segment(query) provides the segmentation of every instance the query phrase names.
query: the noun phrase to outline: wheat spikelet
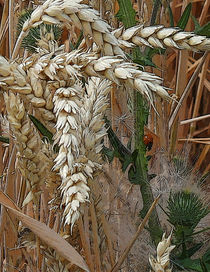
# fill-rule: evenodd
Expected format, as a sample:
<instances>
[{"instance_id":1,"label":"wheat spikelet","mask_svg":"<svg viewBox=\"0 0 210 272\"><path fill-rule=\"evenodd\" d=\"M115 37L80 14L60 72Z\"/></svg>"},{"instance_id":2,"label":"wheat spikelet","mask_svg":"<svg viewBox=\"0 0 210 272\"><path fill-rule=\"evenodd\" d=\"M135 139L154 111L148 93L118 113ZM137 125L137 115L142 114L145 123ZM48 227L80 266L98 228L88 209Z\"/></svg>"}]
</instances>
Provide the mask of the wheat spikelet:
<instances>
[{"instance_id":1,"label":"wheat spikelet","mask_svg":"<svg viewBox=\"0 0 210 272\"><path fill-rule=\"evenodd\" d=\"M158 95L167 100L170 100L170 97L164 87L161 86L162 80L161 78L153 74L141 71L138 68L140 67L136 64L126 62L123 58L115 56L111 57L107 56L101 57L94 53L84 53L78 50L75 50L70 53L66 53L59 55L52 59L50 59L48 55L46 55L40 58L40 62L38 62L40 71L46 74L45 76L49 76L53 80L57 80L57 86L63 82L63 86L69 86L77 80L81 80L83 76L88 77L88 76L103 77L108 79L113 82L117 83L118 85L123 84L129 88L135 89L143 95L153 104L153 93ZM52 74L50 67L51 65L57 69ZM44 68L40 68L41 65Z\"/></svg>"},{"instance_id":2,"label":"wheat spikelet","mask_svg":"<svg viewBox=\"0 0 210 272\"><path fill-rule=\"evenodd\" d=\"M54 79L55 71L57 67L56 57L53 62L50 61L51 57L63 53L63 46L58 47L56 40L55 42L53 31L47 33L45 25L40 28L40 35L41 39L37 41L39 46L37 49L37 53L25 59L20 63L14 62L9 63L4 57L0 57L0 76L0 84L4 90L11 90L14 92L24 95L24 103L27 110L29 104L29 109L33 107L36 116L50 131L55 132L54 128L55 124L55 116L53 112L53 95L56 89L66 83L61 80L56 82L50 81L47 78ZM45 67L45 73L42 72Z\"/></svg>"},{"instance_id":3,"label":"wheat spikelet","mask_svg":"<svg viewBox=\"0 0 210 272\"><path fill-rule=\"evenodd\" d=\"M81 79L84 75L89 76L96 76L100 77L102 76L118 84L122 84L141 92L153 105L153 92L167 100L171 99L164 87L161 86L162 80L156 75L140 71L138 65L127 62L122 58L117 56L111 57L107 56L101 57L94 53L84 53L77 50L71 51L73 52L59 54L52 58L52 53L41 55L41 54L34 58L32 57L25 60L23 64L24 69L28 69L27 73L31 87L31 93L26 96L30 102L39 112L41 120L43 120L44 124L52 130L55 120L55 116L52 111L53 107L52 99L55 91L58 88L72 85L76 80ZM51 81L48 80L49 77Z\"/></svg>"},{"instance_id":4,"label":"wheat spikelet","mask_svg":"<svg viewBox=\"0 0 210 272\"><path fill-rule=\"evenodd\" d=\"M26 115L24 106L20 99L19 95L16 95L12 93L8 95L4 92L4 96L8 117L8 119L15 137L15 144L17 148L19 160L18 161L18 165L22 174L26 179L28 183L27 184L29 188L29 193L24 202L24 204L32 200L36 200L41 190L41 185L43 184L42 171L40 171L43 165L41 166L39 154L41 143L40 137L33 127L30 121Z\"/></svg>"},{"instance_id":5,"label":"wheat spikelet","mask_svg":"<svg viewBox=\"0 0 210 272\"><path fill-rule=\"evenodd\" d=\"M55 141L60 147L58 156L55 160L54 171L59 169L62 180L60 188L62 192L62 202L65 206L64 212L65 224L71 224L71 229L79 216L79 210L80 204L88 201L89 197L88 179L93 179L93 175L96 170L100 168L101 158L100 152L102 148L101 140L106 133L103 118L103 113L107 106L107 94L109 85L107 81L100 82L100 79L91 79L86 87L87 95L84 95L84 89L79 82L70 87L57 89L54 99L55 108L54 108L57 118Z\"/></svg>"},{"instance_id":6,"label":"wheat spikelet","mask_svg":"<svg viewBox=\"0 0 210 272\"><path fill-rule=\"evenodd\" d=\"M171 242L172 232L167 239L166 237L165 239L165 234L164 232L162 239L159 243L157 247L157 257L156 259L152 256L149 257L149 261L152 268L152 271L157 272L171 272L172 270L170 267L170 259L169 257L170 253L175 247L173 244L171 247Z\"/></svg>"},{"instance_id":7,"label":"wheat spikelet","mask_svg":"<svg viewBox=\"0 0 210 272\"><path fill-rule=\"evenodd\" d=\"M80 67L81 71L84 71L87 76L96 76L100 77L102 76L119 85L122 84L127 87L134 89L140 92L144 96L153 104L153 92L166 100L170 100L171 99L168 93L165 88L161 86L162 80L161 78L153 74L142 71L138 69L139 65L125 61L123 58L115 56L111 57L111 56L98 57L96 54L90 53L79 53L74 54L74 58L67 57L69 60L69 63L71 58L71 65L76 64Z\"/></svg>"},{"instance_id":8,"label":"wheat spikelet","mask_svg":"<svg viewBox=\"0 0 210 272\"><path fill-rule=\"evenodd\" d=\"M54 159L56 158L56 154L54 150L53 151L53 147L49 142L45 141L43 144L42 142L40 159L45 162L45 184L50 196L50 200L51 199L49 203L53 209L58 208L60 204L56 203L60 200L60 193L58 188L61 184L61 179L57 172L53 171L52 170L52 169L54 165Z\"/></svg>"},{"instance_id":9,"label":"wheat spikelet","mask_svg":"<svg viewBox=\"0 0 210 272\"><path fill-rule=\"evenodd\" d=\"M24 70L21 65L19 65L15 62L10 64L4 57L0 56L0 85L3 89L8 90L8 86L11 91L13 91L22 94L30 94L32 91L31 87L27 82L27 76Z\"/></svg>"},{"instance_id":10,"label":"wheat spikelet","mask_svg":"<svg viewBox=\"0 0 210 272\"><path fill-rule=\"evenodd\" d=\"M113 32L114 36L117 38L122 48L130 48L136 46L147 46L156 48L160 48L164 49L165 48L170 47L178 49L184 49L196 51L203 51L210 50L210 38L203 36L197 35L192 32L186 32L181 29L177 27L165 27L162 25L158 25L145 27L144 25L138 25L131 28L127 29L122 28L118 29Z\"/></svg>"}]
</instances>

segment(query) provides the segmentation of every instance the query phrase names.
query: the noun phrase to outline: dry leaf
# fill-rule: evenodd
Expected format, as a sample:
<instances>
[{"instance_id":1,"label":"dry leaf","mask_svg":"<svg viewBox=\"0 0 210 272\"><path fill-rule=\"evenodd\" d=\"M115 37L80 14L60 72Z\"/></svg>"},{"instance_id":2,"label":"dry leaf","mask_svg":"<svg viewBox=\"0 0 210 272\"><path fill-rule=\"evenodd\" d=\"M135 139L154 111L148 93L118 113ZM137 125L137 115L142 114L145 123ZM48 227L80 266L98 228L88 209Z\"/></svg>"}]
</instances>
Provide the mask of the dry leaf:
<instances>
[{"instance_id":1,"label":"dry leaf","mask_svg":"<svg viewBox=\"0 0 210 272\"><path fill-rule=\"evenodd\" d=\"M1 191L0 192L0 203L10 210L19 220L32 231L42 240L49 246L56 250L61 256L65 258L73 264L74 264L81 268L85 271L89 272L87 265L81 255L68 243L59 235L53 230L46 226L45 224L38 221L22 213L12 200Z\"/></svg>"}]
</instances>

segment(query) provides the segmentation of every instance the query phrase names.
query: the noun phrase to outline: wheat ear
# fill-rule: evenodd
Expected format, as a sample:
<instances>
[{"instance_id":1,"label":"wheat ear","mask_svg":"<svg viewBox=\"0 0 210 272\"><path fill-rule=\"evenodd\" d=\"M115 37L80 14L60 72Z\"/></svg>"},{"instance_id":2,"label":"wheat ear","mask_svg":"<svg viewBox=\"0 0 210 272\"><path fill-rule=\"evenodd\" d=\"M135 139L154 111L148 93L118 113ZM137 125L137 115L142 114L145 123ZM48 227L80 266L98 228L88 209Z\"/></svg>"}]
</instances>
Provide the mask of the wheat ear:
<instances>
[{"instance_id":1,"label":"wheat ear","mask_svg":"<svg viewBox=\"0 0 210 272\"><path fill-rule=\"evenodd\" d=\"M61 56L59 55L52 59L47 55L42 56L37 63L41 74L50 77L59 86L70 86L79 79L80 80L84 77L93 76L106 78L113 82L117 83L119 85L123 84L129 88L133 88L140 92L153 104L153 94L156 94L167 100L171 99L165 88L161 86L162 79L156 75L139 70L139 65L127 62L123 58L115 56L111 57L107 56L101 57L94 53L85 53L75 50L69 53L63 53Z\"/></svg>"},{"instance_id":2,"label":"wheat ear","mask_svg":"<svg viewBox=\"0 0 210 272\"><path fill-rule=\"evenodd\" d=\"M40 55L36 56L34 55L33 57L29 57L20 64L13 62L9 63L4 57L0 56L0 85L4 91L10 90L15 93L19 93L22 97L25 102L25 107L33 107L35 111L37 118L48 128L52 131L55 124L55 117L53 113L53 100L52 102L53 95L53 91L59 86L58 83L52 82L47 82L43 80L43 75L37 72L39 68L38 63L38 59L42 57Z\"/></svg>"},{"instance_id":3,"label":"wheat ear","mask_svg":"<svg viewBox=\"0 0 210 272\"><path fill-rule=\"evenodd\" d=\"M36 8L31 15L31 18L26 21L23 26L23 29L20 35L13 53L13 58L17 56L19 45L31 27L35 27L43 22L49 24L64 24L69 30L70 28L69 24L73 24L84 32L87 44L91 45L93 40L101 51L103 51L105 55L119 55L125 58L125 54L120 47L128 47L133 44L140 46L144 45L161 48L168 47L172 47L180 49L199 50L210 50L210 39L204 36L200 36L193 33L185 32L178 28L166 28L163 26L155 26L145 27L141 25L130 28L126 30L122 29L118 29L113 33L110 32L111 30L110 26L100 18L98 12L87 5L82 4L80 0L74 0L70 1L66 0L47 0L43 5Z\"/></svg>"},{"instance_id":4,"label":"wheat ear","mask_svg":"<svg viewBox=\"0 0 210 272\"><path fill-rule=\"evenodd\" d=\"M157 48L161 48L163 49L169 47L175 48L180 50L184 49L196 51L206 51L210 50L210 39L205 36L196 35L195 33L191 32L186 32L181 29L177 27L165 27L161 25L150 26L146 27L142 25L138 25L128 29L120 28L112 32L113 34L118 40L122 48L130 48L136 46L147 46Z\"/></svg>"},{"instance_id":5,"label":"wheat ear","mask_svg":"<svg viewBox=\"0 0 210 272\"><path fill-rule=\"evenodd\" d=\"M168 238L165 238L165 234L164 232L162 239L159 243L157 247L157 257L155 258L152 256L149 257L149 261L152 268L152 271L157 272L171 272L172 270L170 267L170 257L169 259L170 253L175 247L174 245L171 245L171 241L172 233L170 234Z\"/></svg>"},{"instance_id":6,"label":"wheat ear","mask_svg":"<svg viewBox=\"0 0 210 272\"><path fill-rule=\"evenodd\" d=\"M8 119L12 129L15 139L15 143L18 153L18 166L22 174L26 179L29 193L25 200L23 204L25 204L32 200L36 202L39 195L41 191L41 186L44 182L43 177L43 173L41 169L43 169L43 164L40 160L40 156L39 152L41 145L41 140L38 134L33 127L29 119L26 115L24 106L20 99L19 95L11 94L4 93L4 97L7 111L8 115Z\"/></svg>"},{"instance_id":7,"label":"wheat ear","mask_svg":"<svg viewBox=\"0 0 210 272\"><path fill-rule=\"evenodd\" d=\"M87 95L84 94L84 89L79 82L70 87L58 89L55 94L54 99L55 108L54 108L57 118L55 141L59 146L59 153L55 161L54 170L59 170L62 181L60 188L62 193L62 202L65 206L64 212L65 224L71 224L71 229L80 215L79 208L82 203L87 202L89 198L89 193L88 180L93 178L94 172L100 168L101 158L100 152L102 148L101 140L106 133L103 118L103 113L107 106L107 94L109 85L107 81L103 81L101 82L99 78L90 79L86 87Z\"/></svg>"}]
</instances>

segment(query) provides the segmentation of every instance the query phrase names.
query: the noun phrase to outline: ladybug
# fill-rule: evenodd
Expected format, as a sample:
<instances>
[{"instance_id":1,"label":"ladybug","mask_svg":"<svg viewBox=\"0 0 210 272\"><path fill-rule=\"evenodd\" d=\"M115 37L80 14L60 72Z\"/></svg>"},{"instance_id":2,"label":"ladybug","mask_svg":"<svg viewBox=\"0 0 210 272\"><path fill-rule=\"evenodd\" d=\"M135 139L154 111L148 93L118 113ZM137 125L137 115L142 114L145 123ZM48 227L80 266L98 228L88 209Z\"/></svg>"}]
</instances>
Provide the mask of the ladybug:
<instances>
[{"instance_id":1,"label":"ladybug","mask_svg":"<svg viewBox=\"0 0 210 272\"><path fill-rule=\"evenodd\" d=\"M144 135L143 139L144 145L145 143L146 148L148 151L152 149L153 141L153 139L152 134L148 133Z\"/></svg>"}]
</instances>

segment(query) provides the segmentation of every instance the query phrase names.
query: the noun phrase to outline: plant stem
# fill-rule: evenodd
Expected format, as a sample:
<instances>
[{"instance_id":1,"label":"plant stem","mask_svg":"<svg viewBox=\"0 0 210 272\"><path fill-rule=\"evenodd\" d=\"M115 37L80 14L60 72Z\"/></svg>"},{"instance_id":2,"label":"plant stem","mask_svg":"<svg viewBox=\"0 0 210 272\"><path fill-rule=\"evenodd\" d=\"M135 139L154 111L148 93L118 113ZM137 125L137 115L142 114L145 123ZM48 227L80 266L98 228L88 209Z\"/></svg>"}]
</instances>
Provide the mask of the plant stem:
<instances>
[{"instance_id":1,"label":"plant stem","mask_svg":"<svg viewBox=\"0 0 210 272\"><path fill-rule=\"evenodd\" d=\"M135 149L139 151L135 162L136 170L136 174L139 180L140 190L142 196L143 204L143 208L140 214L142 218L144 218L154 200L154 199L151 187L148 181L148 173L146 154L146 148L143 141L144 133L144 127L147 121L148 114L148 110L144 99L139 92L134 92L134 105L133 105L135 117ZM119 19L122 21L126 28L136 25L135 15L133 17L133 10L131 2L127 0L118 0L120 8L119 14L121 15ZM152 215L149 220L148 223L150 235L153 241L156 245L160 240L162 235L162 231L160 223L156 209L154 209ZM138 59L141 55L139 48L133 49L133 59Z\"/></svg>"},{"instance_id":2,"label":"plant stem","mask_svg":"<svg viewBox=\"0 0 210 272\"><path fill-rule=\"evenodd\" d=\"M147 111L144 100L140 93L135 92L134 97L135 97L134 101L135 121L135 147L138 151L138 155L135 164L137 171L138 179L139 177L140 190L142 197L143 204L143 208L140 213L141 217L144 218L150 207L154 199L151 187L148 181L148 171L146 155L146 148L143 141L144 133L144 128L147 118ZM148 223L150 235L156 245L160 240L162 235L162 231L160 223L156 209L154 209L150 218L149 219Z\"/></svg>"}]
</instances>

